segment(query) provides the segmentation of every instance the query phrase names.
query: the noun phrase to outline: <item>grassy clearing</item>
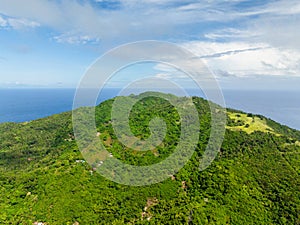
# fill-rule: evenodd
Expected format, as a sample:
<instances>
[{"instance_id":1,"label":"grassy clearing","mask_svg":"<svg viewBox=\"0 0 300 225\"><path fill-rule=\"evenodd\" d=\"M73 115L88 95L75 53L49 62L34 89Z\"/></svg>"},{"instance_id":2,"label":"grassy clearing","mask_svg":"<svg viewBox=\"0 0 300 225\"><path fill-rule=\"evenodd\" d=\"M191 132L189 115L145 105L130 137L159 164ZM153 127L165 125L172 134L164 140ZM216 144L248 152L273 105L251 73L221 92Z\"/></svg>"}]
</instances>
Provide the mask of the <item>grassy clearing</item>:
<instances>
[{"instance_id":1,"label":"grassy clearing","mask_svg":"<svg viewBox=\"0 0 300 225\"><path fill-rule=\"evenodd\" d=\"M267 133L268 132L278 135L280 134L275 133L273 129L267 125L266 120L258 117L256 116L252 116L242 113L236 113L228 112L228 116L238 125L234 126L228 126L225 128L235 131L243 131L249 134L250 134L256 131L259 131Z\"/></svg>"}]
</instances>

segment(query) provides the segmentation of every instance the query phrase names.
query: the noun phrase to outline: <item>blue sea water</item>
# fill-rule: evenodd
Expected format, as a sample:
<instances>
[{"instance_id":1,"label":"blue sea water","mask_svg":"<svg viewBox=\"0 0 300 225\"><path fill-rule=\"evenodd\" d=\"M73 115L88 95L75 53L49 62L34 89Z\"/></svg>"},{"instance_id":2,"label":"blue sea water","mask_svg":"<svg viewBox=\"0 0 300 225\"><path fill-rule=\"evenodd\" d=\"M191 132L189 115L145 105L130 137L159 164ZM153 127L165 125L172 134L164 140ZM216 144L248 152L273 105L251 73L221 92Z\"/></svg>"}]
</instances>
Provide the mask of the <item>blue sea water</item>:
<instances>
[{"instance_id":1,"label":"blue sea water","mask_svg":"<svg viewBox=\"0 0 300 225\"><path fill-rule=\"evenodd\" d=\"M7 122L22 122L36 119L67 111L72 110L73 101L75 90L73 89L0 89L0 123ZM278 122L289 126L296 129L300 130L300 91L262 91L230 90L224 90L223 92L226 104L227 107L241 110L257 114L261 114ZM98 100L99 103L115 96L119 93L119 89L105 89ZM201 92L193 90L188 90L187 92L192 95L203 96Z\"/></svg>"},{"instance_id":2,"label":"blue sea water","mask_svg":"<svg viewBox=\"0 0 300 225\"><path fill-rule=\"evenodd\" d=\"M223 92L226 102L227 107L241 110L247 112L264 115L266 117L274 120L280 123L288 126L295 129L300 130L300 90L286 91L255 91L227 90Z\"/></svg>"},{"instance_id":3,"label":"blue sea water","mask_svg":"<svg viewBox=\"0 0 300 225\"><path fill-rule=\"evenodd\" d=\"M72 110L73 105L73 101L75 93L75 89L0 89L0 123L7 122L22 122L29 121L49 116L55 114ZM108 89L98 100L99 103L103 101L113 97L117 95L118 90L114 89Z\"/></svg>"}]
</instances>

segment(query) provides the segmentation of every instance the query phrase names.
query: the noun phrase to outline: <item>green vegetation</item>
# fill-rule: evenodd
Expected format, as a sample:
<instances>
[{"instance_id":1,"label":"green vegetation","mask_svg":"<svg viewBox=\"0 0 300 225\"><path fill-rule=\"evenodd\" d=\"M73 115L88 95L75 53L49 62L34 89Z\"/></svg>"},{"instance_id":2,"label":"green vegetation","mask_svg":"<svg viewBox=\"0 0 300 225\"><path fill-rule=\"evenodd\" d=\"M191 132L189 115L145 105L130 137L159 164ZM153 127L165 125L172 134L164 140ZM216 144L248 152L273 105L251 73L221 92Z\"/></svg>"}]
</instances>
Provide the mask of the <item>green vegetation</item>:
<instances>
[{"instance_id":1,"label":"green vegetation","mask_svg":"<svg viewBox=\"0 0 300 225\"><path fill-rule=\"evenodd\" d=\"M208 102L195 96L193 100L199 113L201 135L195 152L192 158L178 173L161 183L143 187L134 187L117 184L105 179L93 170L93 166L88 165L81 156L74 138L72 126L71 113L65 113L26 123L6 123L0 125L0 224L32 224L36 222L43 222L50 225L55 224L173 224L300 224L300 162L299 158L300 148L300 132L281 125L273 121L257 115L250 115L229 109L227 129L222 147L218 156L209 168L204 171L199 171L199 161L205 149L209 136L210 115ZM169 156L176 146L180 136L180 120L176 111L168 102L152 97L148 97L137 103L132 110L130 117L130 125L133 133L142 140L150 137L149 122L155 115L164 118L168 129L164 142L152 150L144 152L134 151L126 147L116 139L110 118L113 99L105 102L96 107L97 135L114 157L133 165L148 165L159 162Z\"/></svg>"},{"instance_id":2,"label":"green vegetation","mask_svg":"<svg viewBox=\"0 0 300 225\"><path fill-rule=\"evenodd\" d=\"M230 119L234 121L234 122L228 125L227 128L234 131L240 131L238 130L244 131L249 134L254 133L252 132L258 131L268 133L272 133L277 135L281 135L279 134L274 132L274 131L271 127L267 125L266 119L261 117L262 116L255 116L251 114L240 113L228 112L228 115Z\"/></svg>"}]
</instances>

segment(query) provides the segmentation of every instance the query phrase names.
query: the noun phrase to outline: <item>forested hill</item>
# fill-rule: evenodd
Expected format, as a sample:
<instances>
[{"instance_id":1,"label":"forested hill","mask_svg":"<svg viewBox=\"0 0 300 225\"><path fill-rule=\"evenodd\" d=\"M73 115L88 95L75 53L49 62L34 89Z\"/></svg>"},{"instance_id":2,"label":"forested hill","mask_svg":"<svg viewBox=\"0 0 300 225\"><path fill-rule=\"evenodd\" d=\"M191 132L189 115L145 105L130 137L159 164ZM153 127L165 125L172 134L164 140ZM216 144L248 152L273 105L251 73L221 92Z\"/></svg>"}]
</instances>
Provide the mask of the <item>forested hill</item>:
<instances>
[{"instance_id":1,"label":"forested hill","mask_svg":"<svg viewBox=\"0 0 300 225\"><path fill-rule=\"evenodd\" d=\"M65 113L26 123L6 123L0 125L0 224L34 224L41 223L50 225L55 224L85 225L94 224L203 224L300 224L300 132L281 125L262 116L249 114L234 110L227 110L227 122L225 138L221 150L212 165L203 171L199 171L199 163L209 138L210 114L208 102L198 97L192 97L199 114L201 135L195 152L191 159L178 173L161 183L140 187L127 186L115 183L104 178L93 170L93 166L86 163L78 149L73 133L71 112ZM130 125L133 133L142 140L150 137L149 122L155 115L165 119L168 130L163 143L152 150L144 152L134 151L125 147L117 140L112 127L110 118L113 99L104 102L96 107L96 119L98 135L112 156L132 165L150 165L161 161L170 155L178 143L180 131L180 118L174 107L164 100L153 97L147 97L140 101L133 107L130 117ZM128 99L138 97L131 95Z\"/></svg>"}]
</instances>

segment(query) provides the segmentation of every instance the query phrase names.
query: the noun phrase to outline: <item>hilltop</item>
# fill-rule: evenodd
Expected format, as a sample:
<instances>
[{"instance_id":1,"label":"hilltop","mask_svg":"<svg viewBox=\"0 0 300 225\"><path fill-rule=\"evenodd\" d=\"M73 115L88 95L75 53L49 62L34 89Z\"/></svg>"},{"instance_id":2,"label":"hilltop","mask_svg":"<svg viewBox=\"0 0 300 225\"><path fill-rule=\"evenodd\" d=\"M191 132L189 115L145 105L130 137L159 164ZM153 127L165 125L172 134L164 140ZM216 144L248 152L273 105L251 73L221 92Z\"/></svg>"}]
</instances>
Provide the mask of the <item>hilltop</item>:
<instances>
[{"instance_id":1,"label":"hilltop","mask_svg":"<svg viewBox=\"0 0 300 225\"><path fill-rule=\"evenodd\" d=\"M0 224L31 224L38 222L49 224L188 224L300 224L300 132L277 123L260 115L255 115L228 108L226 132L223 144L217 157L209 168L199 172L199 161L206 147L209 136L211 118L208 102L200 97L192 97L199 115L201 135L196 150L191 159L178 173L163 182L143 187L126 186L109 181L94 171L93 165L89 165L79 151L74 137L71 112L64 113L25 123L8 123L0 124ZM179 140L180 118L174 107L164 100L153 97L146 97L134 106L130 115L130 127L137 138L146 139L150 136L148 123L155 115L165 119L168 131L163 143L152 150L144 152L134 151L123 146L117 139L111 124L111 107L114 99L108 100L96 107L97 136L101 139L112 156L129 164L142 166L157 163L166 158L171 154ZM127 100L138 97L131 94Z\"/></svg>"}]
</instances>

